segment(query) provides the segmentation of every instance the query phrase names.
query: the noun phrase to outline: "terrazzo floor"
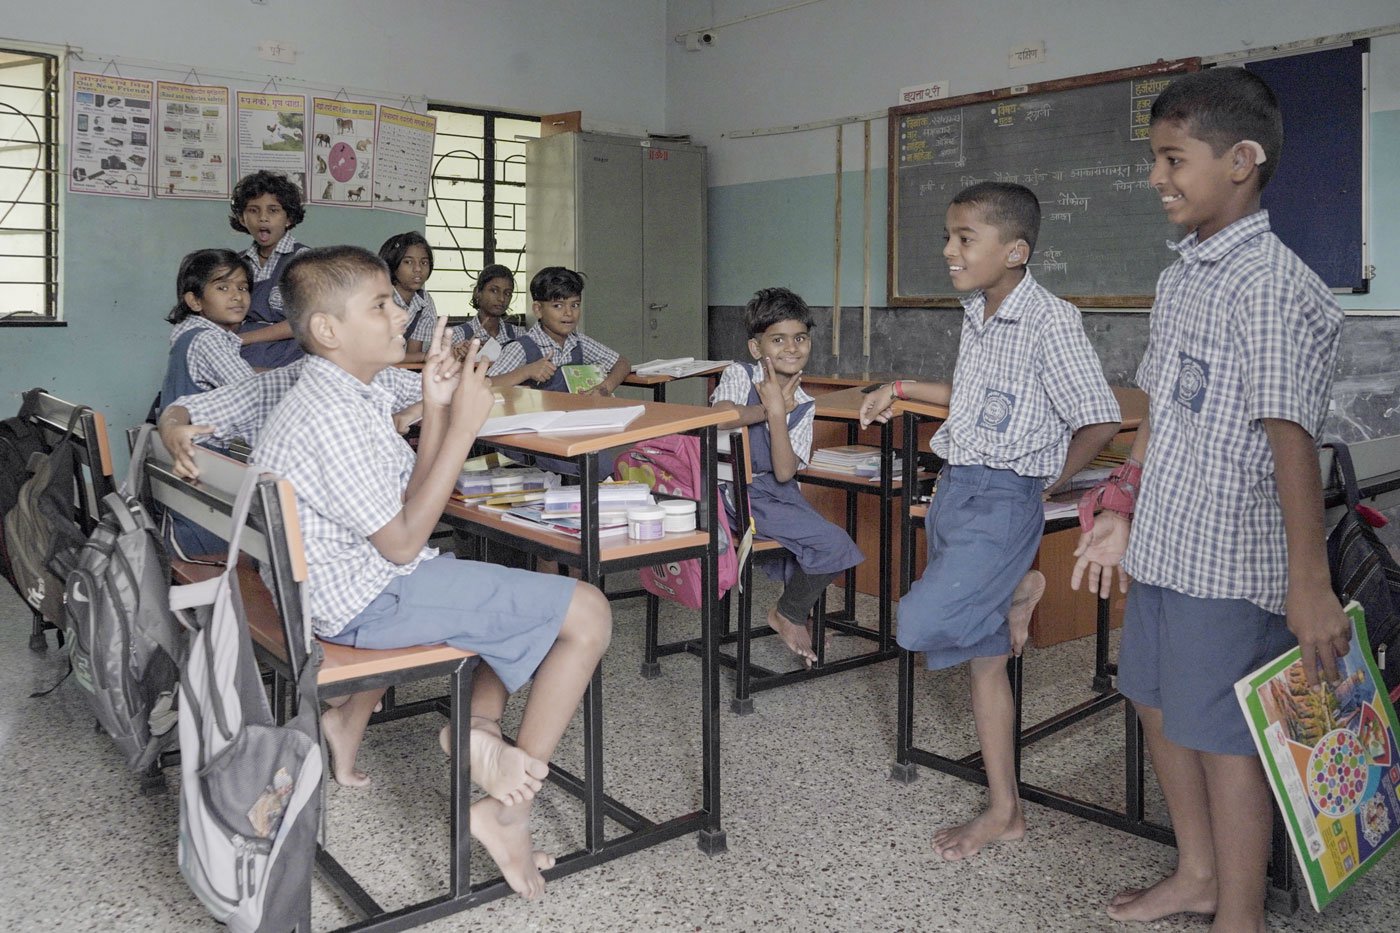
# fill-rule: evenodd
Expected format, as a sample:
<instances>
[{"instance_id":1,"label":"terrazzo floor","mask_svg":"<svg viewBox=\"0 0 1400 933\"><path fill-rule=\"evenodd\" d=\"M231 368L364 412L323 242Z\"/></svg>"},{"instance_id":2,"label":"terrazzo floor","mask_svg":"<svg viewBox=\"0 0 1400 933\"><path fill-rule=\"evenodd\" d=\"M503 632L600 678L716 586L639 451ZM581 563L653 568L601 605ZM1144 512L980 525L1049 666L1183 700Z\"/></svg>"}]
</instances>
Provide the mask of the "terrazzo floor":
<instances>
[{"instance_id":1,"label":"terrazzo floor","mask_svg":"<svg viewBox=\"0 0 1400 933\"><path fill-rule=\"evenodd\" d=\"M925 769L910 786L887 780L894 753L896 661L756 695L755 714L739 718L728 711L729 673L722 674L723 821L729 851L707 858L691 835L552 882L542 901L505 898L423 928L431 930L556 931L1084 931L1126 929L1103 914L1104 902L1121 887L1148 884L1173 867L1173 849L1028 803L1028 837L1020 844L991 847L968 863L943 863L928 843L935 827L965 818L981 805L982 789ZM178 774L167 770L167 793L142 797L105 735L95 734L79 688L70 682L45 698L28 696L51 685L66 668L60 651L36 654L24 649L30 616L6 587L0 604L0 788L0 931L191 931L220 929L188 891L175 865ZM331 848L379 901L392 909L440 893L445 886L448 774L434 737L441 721L423 716L371 728L360 760L376 781L369 789L326 788ZM653 818L677 815L699 807L698 661L685 655L664 659L660 679L641 678L642 603L615 603L616 631L605 666L606 790ZM1119 706L1025 751L1026 779L1108 805L1121 805L1123 720ZM1393 930L1393 893L1400 888L1400 858L1392 856L1320 916L1305 905L1294 917L1270 915L1271 928L1283 931ZM1090 696L1091 639L1030 653L1025 664L1027 723ZM917 676L917 744L961 755L975 747L962 670ZM581 806L552 786L536 805L536 844L564 852L581 845ZM330 929L354 919L319 881L312 894L316 930ZM577 717L555 760L581 772L580 727ZM663 637L679 637L694 627L694 615L677 609L663 615ZM1157 931L1205 929L1206 918L1181 915L1145 927ZM769 638L755 648L756 661L790 667L787 654ZM495 871L478 847L472 853L476 878ZM873 626L874 602L861 598L857 614ZM1159 794L1150 790L1151 815L1165 821ZM853 639L841 638L832 656L858 650ZM522 706L518 696L507 713L507 728Z\"/></svg>"}]
</instances>

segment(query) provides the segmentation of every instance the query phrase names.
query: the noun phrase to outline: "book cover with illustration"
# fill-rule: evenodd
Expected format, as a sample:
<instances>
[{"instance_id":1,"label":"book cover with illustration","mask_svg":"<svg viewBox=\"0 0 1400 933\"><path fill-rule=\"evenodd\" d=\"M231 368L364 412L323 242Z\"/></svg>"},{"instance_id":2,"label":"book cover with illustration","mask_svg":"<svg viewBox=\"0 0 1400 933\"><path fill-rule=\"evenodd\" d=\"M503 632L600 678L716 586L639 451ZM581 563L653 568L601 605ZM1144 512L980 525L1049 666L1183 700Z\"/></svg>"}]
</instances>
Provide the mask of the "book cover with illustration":
<instances>
[{"instance_id":1,"label":"book cover with illustration","mask_svg":"<svg viewBox=\"0 0 1400 933\"><path fill-rule=\"evenodd\" d=\"M583 393L596 387L604 382L606 374L597 364L566 364L559 367L559 371L563 374L569 394L576 394Z\"/></svg>"},{"instance_id":2,"label":"book cover with illustration","mask_svg":"<svg viewBox=\"0 0 1400 933\"><path fill-rule=\"evenodd\" d=\"M1393 845L1400 830L1400 751L1396 715L1373 660L1361 607L1353 601L1345 608L1354 626L1349 652L1338 660L1339 680L1334 684L1306 685L1300 650L1296 647L1236 683L1236 693L1249 725L1288 831L1314 908L1319 911L1343 892Z\"/></svg>"}]
</instances>

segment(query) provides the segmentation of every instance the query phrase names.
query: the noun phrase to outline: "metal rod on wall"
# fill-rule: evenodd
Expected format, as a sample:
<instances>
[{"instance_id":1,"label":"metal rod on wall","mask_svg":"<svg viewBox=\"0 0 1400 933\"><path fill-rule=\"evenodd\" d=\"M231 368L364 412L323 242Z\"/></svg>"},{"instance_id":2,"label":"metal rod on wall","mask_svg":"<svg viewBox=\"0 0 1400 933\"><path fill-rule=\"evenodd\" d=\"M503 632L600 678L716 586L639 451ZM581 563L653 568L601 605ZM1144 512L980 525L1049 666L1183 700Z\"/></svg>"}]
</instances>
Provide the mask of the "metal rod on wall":
<instances>
[{"instance_id":1,"label":"metal rod on wall","mask_svg":"<svg viewBox=\"0 0 1400 933\"><path fill-rule=\"evenodd\" d=\"M834 243L834 278L832 308L832 354L839 366L841 327L841 262L842 216L843 148L843 127L838 125L836 139Z\"/></svg>"},{"instance_id":2,"label":"metal rod on wall","mask_svg":"<svg viewBox=\"0 0 1400 933\"><path fill-rule=\"evenodd\" d=\"M869 120L864 122L864 173L863 210L864 214L863 245L863 305L862 318L863 340L863 354L868 364L871 353L871 339L870 335L871 321L871 187L872 183L871 166L871 128Z\"/></svg>"}]
</instances>

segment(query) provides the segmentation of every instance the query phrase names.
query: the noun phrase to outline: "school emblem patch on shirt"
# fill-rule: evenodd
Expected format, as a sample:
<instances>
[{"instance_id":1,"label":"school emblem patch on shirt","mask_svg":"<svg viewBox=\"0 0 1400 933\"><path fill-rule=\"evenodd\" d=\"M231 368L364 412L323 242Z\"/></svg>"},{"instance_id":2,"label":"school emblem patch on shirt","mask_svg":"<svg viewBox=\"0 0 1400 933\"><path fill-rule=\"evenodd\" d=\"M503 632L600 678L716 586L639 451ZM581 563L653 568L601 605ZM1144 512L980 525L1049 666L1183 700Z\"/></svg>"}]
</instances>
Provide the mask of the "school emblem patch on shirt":
<instances>
[{"instance_id":1,"label":"school emblem patch on shirt","mask_svg":"<svg viewBox=\"0 0 1400 933\"><path fill-rule=\"evenodd\" d=\"M1176 402L1196 413L1200 411L1206 396L1209 380L1209 365L1204 361L1193 357L1178 350L1179 368L1174 393Z\"/></svg>"},{"instance_id":2,"label":"school emblem patch on shirt","mask_svg":"<svg viewBox=\"0 0 1400 933\"><path fill-rule=\"evenodd\" d=\"M1002 433L1006 431L1014 411L1016 396L1011 393L987 387L977 423L978 427Z\"/></svg>"}]
</instances>

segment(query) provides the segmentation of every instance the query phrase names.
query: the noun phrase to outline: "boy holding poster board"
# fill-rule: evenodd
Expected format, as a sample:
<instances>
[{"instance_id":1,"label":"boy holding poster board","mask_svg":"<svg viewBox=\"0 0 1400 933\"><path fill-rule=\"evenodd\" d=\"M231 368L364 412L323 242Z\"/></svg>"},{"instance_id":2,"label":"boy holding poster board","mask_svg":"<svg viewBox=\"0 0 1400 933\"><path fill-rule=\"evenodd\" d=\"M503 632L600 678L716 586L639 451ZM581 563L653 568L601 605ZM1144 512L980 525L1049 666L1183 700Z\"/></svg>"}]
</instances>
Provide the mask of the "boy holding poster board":
<instances>
[{"instance_id":1,"label":"boy holding poster board","mask_svg":"<svg viewBox=\"0 0 1400 933\"><path fill-rule=\"evenodd\" d=\"M1114 565L1133 578L1120 648L1119 689L1135 703L1179 845L1177 870L1148 889L1123 891L1110 902L1108 914L1119 921L1151 921L1181 911L1215 915L1213 930L1265 930L1264 897L1272 818L1269 787L1233 690L1236 681L1297 643L1307 684L1337 677L1337 659L1348 651L1350 626L1331 588L1324 546L1322 494L1315 443L1326 416L1343 314L1322 281L1272 234L1259 195L1277 165L1282 144L1282 120L1273 92L1258 77L1238 68L1217 68L1178 78L1156 99L1151 111L1152 183L1169 218L1190 234L1174 247L1181 257L1158 280L1148 346L1136 378L1151 400L1128 461L1081 503L1082 535L1072 581L1108 596Z\"/></svg>"}]
</instances>

